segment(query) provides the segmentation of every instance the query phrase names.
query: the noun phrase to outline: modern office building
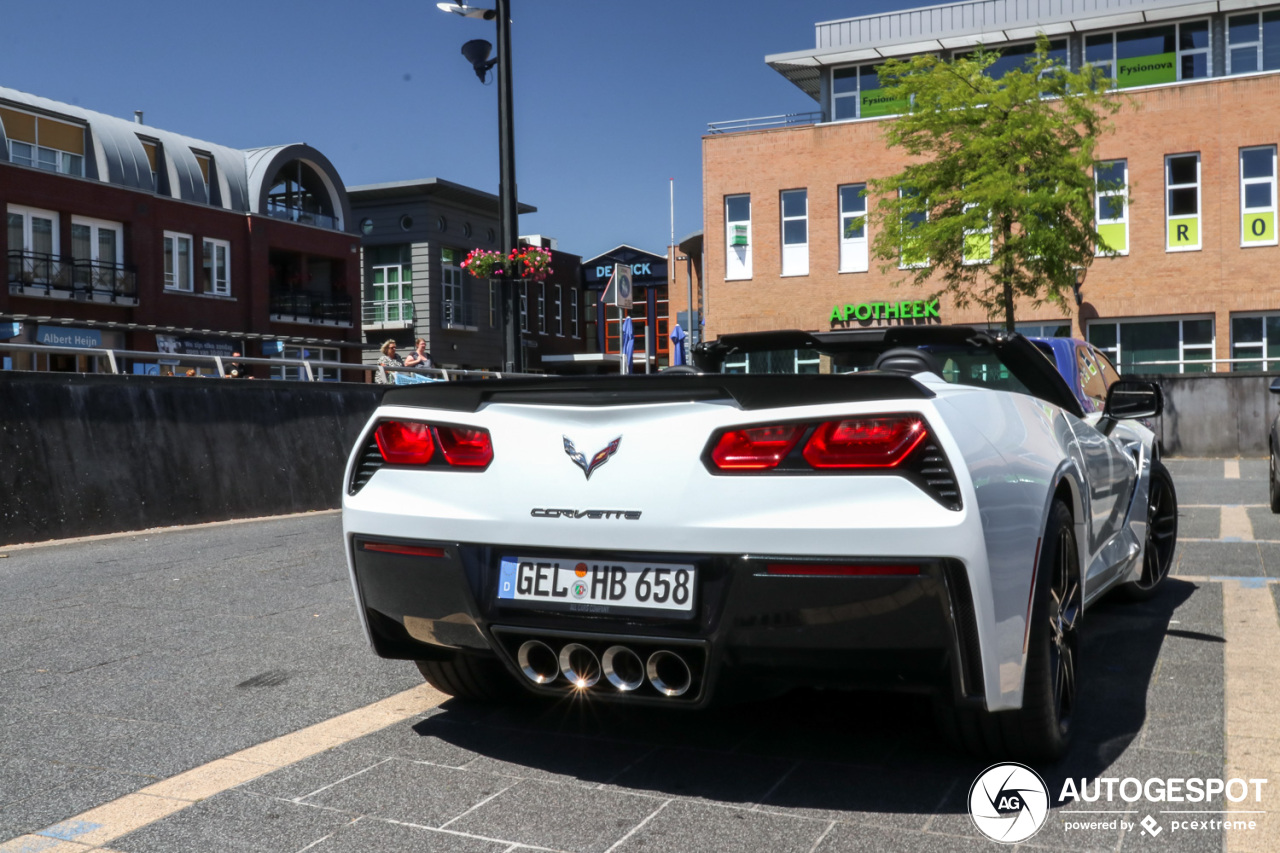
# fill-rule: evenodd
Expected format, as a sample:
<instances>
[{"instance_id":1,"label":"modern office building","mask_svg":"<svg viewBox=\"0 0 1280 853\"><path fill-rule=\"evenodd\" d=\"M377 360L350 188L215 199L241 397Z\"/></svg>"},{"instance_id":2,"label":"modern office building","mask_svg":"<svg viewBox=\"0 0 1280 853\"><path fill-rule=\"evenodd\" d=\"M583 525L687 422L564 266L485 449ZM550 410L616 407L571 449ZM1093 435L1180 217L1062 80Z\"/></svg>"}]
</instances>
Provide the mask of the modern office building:
<instances>
[{"instance_id":1,"label":"modern office building","mask_svg":"<svg viewBox=\"0 0 1280 853\"><path fill-rule=\"evenodd\" d=\"M903 276L869 259L869 229L847 226L877 200L861 196L868 180L900 172L907 159L882 141L882 129L902 107L882 97L876 70L885 59L929 52L948 57L983 46L1003 53L989 73L999 74L1025 59L1039 33L1048 36L1053 54L1075 69L1088 62L1110 73L1124 105L1096 151L1101 170L1124 181L1131 203L1100 194L1096 223L1118 256L1097 258L1081 282L1078 307L1019 305L1018 319L1028 332L1082 334L1109 352L1122 369L1149 373L1280 367L1280 247L1276 240L1277 144L1280 140L1280 6L1248 0L1060 0L979 0L817 23L814 47L769 55L764 61L799 89L796 105L762 104L761 112L787 115L713 125L703 140L705 255L708 335L767 328L830 329L903 322L988 323L980 309L961 310L947 300L930 305L927 288L893 284Z\"/></svg>"},{"instance_id":2,"label":"modern office building","mask_svg":"<svg viewBox=\"0 0 1280 853\"><path fill-rule=\"evenodd\" d=\"M7 287L0 289L0 341L149 352L157 356L128 359L138 373L172 369L184 354L262 357L307 357L360 364L360 330L353 312L359 296L359 239L351 232L351 212L341 178L324 154L302 143L241 151L146 125L140 112L130 121L0 87L0 205L7 213L7 229L0 236L0 247L7 259ZM38 354L10 350L1 354L4 367L43 370L94 371L102 366L99 358L74 353ZM296 375L297 368L254 369L260 377ZM339 379L335 369L320 378Z\"/></svg>"},{"instance_id":3,"label":"modern office building","mask_svg":"<svg viewBox=\"0 0 1280 853\"><path fill-rule=\"evenodd\" d=\"M503 362L502 315L498 282L476 279L461 266L472 249L498 250L499 200L496 195L438 178L430 178L347 188L362 240L363 315L362 328L367 345L366 362L376 363L380 343L393 338L404 353L416 338L424 339L437 367L496 370ZM519 238L519 244L540 246L552 252L552 273L545 281L519 283L519 317L526 370L543 371L542 356L583 350L585 307L579 273L580 257L559 251L554 239L536 235ZM521 203L518 213L534 213L538 208Z\"/></svg>"}]
</instances>

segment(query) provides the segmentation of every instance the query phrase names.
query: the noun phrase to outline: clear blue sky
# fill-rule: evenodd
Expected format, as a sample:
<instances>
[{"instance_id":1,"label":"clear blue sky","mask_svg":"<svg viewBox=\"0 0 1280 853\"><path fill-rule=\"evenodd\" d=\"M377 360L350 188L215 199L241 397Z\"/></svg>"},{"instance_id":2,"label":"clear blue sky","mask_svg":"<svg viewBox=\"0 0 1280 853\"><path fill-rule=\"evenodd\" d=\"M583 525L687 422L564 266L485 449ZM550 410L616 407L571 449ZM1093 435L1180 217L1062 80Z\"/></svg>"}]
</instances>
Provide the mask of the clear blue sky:
<instances>
[{"instance_id":1,"label":"clear blue sky","mask_svg":"<svg viewBox=\"0 0 1280 853\"><path fill-rule=\"evenodd\" d=\"M497 83L482 86L458 51L472 37L496 41L492 23L442 13L432 0L227 0L212 4L151 0L6 2L0 85L129 119L140 108L151 125L238 149L306 141L329 157L348 186L437 177L497 193ZM521 201L538 206L538 213L521 216L520 231L557 237L563 250L590 257L623 243L662 253L671 233L668 179L674 179L676 240L702 227L700 139L710 122L812 110L817 104L763 63L764 55L812 47L816 22L928 4L909 0L716 0L699 2L594 0L512 0L517 181Z\"/></svg>"}]
</instances>

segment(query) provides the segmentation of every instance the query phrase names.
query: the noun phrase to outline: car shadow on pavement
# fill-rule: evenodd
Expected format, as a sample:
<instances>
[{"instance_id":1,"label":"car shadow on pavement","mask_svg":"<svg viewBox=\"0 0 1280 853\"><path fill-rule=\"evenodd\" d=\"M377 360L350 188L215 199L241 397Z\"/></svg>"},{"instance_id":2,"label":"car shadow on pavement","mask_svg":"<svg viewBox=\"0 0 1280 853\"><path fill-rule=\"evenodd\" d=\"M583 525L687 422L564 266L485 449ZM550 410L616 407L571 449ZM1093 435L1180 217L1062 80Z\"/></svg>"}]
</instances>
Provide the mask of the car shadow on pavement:
<instances>
[{"instance_id":1,"label":"car shadow on pavement","mask_svg":"<svg viewBox=\"0 0 1280 853\"><path fill-rule=\"evenodd\" d=\"M928 697L900 694L801 689L771 698L715 706L703 711L627 707L599 701L526 699L500 707L451 700L412 727L419 738L440 740L472 757L457 765L518 777L583 784L733 804L749 804L804 813L964 813L969 784L992 761L959 752L939 734ZM1110 595L1086 613L1081 691L1075 744L1063 761L1037 767L1053 793L1061 789L1063 779L1100 776L1135 741L1145 724L1148 688L1173 612L1194 593L1196 585L1170 578L1151 602L1129 603Z\"/></svg>"}]
</instances>

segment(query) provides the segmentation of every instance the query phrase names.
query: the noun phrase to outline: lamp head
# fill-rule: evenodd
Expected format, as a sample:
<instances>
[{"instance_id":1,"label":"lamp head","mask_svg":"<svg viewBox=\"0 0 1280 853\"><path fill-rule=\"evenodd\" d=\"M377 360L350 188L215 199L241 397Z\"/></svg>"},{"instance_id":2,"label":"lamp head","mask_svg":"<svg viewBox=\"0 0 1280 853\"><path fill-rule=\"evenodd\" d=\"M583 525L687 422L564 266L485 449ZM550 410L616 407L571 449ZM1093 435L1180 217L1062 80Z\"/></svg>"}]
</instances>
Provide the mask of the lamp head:
<instances>
[{"instance_id":1,"label":"lamp head","mask_svg":"<svg viewBox=\"0 0 1280 853\"><path fill-rule=\"evenodd\" d=\"M487 72L497 63L497 59L488 59L492 49L492 44L486 40L480 39L473 39L463 44L461 51L463 56L472 66L481 82L483 83Z\"/></svg>"},{"instance_id":2,"label":"lamp head","mask_svg":"<svg viewBox=\"0 0 1280 853\"><path fill-rule=\"evenodd\" d=\"M467 6L465 2L461 3L440 2L436 4L440 10L466 17L478 18L486 20L491 20L497 17L496 10Z\"/></svg>"}]
</instances>

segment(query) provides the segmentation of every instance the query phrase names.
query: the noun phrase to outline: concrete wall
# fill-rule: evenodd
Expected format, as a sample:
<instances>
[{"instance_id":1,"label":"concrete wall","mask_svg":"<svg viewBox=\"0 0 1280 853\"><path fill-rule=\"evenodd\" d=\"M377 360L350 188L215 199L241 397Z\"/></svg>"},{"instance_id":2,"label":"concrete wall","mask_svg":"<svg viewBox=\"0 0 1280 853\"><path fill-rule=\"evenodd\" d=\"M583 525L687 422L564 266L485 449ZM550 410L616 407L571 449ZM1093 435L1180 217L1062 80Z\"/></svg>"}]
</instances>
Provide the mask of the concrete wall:
<instances>
[{"instance_id":1,"label":"concrete wall","mask_svg":"<svg viewBox=\"0 0 1280 853\"><path fill-rule=\"evenodd\" d=\"M1280 396L1269 393L1268 388L1274 376L1252 373L1223 373L1194 375L1166 375L1145 377L1161 382L1166 398L1166 407L1159 426L1165 454L1181 456L1264 456L1268 454L1268 433L1271 422L1280 411Z\"/></svg>"},{"instance_id":2,"label":"concrete wall","mask_svg":"<svg viewBox=\"0 0 1280 853\"><path fill-rule=\"evenodd\" d=\"M342 384L10 372L0 375L0 545L181 524L333 508L340 504L342 476L348 452L384 390L373 386Z\"/></svg>"}]
</instances>

